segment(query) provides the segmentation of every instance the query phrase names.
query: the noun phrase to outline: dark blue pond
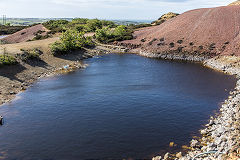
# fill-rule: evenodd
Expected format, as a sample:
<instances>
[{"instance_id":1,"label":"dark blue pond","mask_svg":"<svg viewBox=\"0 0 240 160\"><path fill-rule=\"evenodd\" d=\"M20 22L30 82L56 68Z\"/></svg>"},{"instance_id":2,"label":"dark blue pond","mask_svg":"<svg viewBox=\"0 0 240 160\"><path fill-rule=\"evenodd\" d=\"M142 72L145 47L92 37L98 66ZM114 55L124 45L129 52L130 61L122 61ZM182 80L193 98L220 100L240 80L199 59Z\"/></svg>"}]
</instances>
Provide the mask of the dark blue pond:
<instances>
[{"instance_id":1,"label":"dark blue pond","mask_svg":"<svg viewBox=\"0 0 240 160\"><path fill-rule=\"evenodd\" d=\"M234 77L205 68L198 64L174 62L146 58L135 55L128 54L124 55L113 54L87 60L89 67L84 70L79 70L70 74L40 80L25 92L19 95L20 99L14 101L10 104L0 107L0 115L5 116L5 124L0 127L0 157L10 160L68 160L91 159L119 159L128 158L139 159L150 158L161 153L167 149L170 142L175 142L179 146L171 149L178 149L182 145L187 144L193 135L197 135L198 131L219 106L222 101L227 97L230 90L234 88L236 81Z\"/></svg>"}]
</instances>

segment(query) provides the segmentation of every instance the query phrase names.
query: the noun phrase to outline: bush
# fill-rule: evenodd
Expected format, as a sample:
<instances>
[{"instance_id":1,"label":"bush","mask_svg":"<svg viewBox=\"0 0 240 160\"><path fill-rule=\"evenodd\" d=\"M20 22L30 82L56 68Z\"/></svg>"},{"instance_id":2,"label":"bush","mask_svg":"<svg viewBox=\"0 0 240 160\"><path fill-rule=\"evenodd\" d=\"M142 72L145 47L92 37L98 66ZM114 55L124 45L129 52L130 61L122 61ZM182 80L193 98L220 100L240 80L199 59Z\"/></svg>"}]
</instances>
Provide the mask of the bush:
<instances>
[{"instance_id":1,"label":"bush","mask_svg":"<svg viewBox=\"0 0 240 160\"><path fill-rule=\"evenodd\" d=\"M69 24L69 21L65 20L52 20L48 21L42 24L48 29L51 30L52 35L53 34L66 31L66 29L65 29L67 24Z\"/></svg>"},{"instance_id":2,"label":"bush","mask_svg":"<svg viewBox=\"0 0 240 160\"><path fill-rule=\"evenodd\" d=\"M101 21L97 19L91 19L93 20L88 20L86 25L85 28L87 32L94 32L98 29L101 29L103 26Z\"/></svg>"},{"instance_id":3,"label":"bush","mask_svg":"<svg viewBox=\"0 0 240 160\"><path fill-rule=\"evenodd\" d=\"M107 43L115 41L129 40L133 38L132 34L133 32L134 31L130 29L123 25L121 25L119 26L114 29L108 28L98 29L97 28L96 33L95 35L97 40L102 43Z\"/></svg>"},{"instance_id":4,"label":"bush","mask_svg":"<svg viewBox=\"0 0 240 160\"><path fill-rule=\"evenodd\" d=\"M46 39L50 37L52 37L48 34L47 34L43 36L39 34L35 35L35 37L31 40L27 40L30 41L41 40Z\"/></svg>"},{"instance_id":5,"label":"bush","mask_svg":"<svg viewBox=\"0 0 240 160\"><path fill-rule=\"evenodd\" d=\"M15 33L27 27L28 26L10 26L0 25L0 35L7 35Z\"/></svg>"},{"instance_id":6,"label":"bush","mask_svg":"<svg viewBox=\"0 0 240 160\"><path fill-rule=\"evenodd\" d=\"M40 59L40 56L42 53L43 52L38 49L28 50L21 49L21 51L24 53L20 54L17 54L17 57L21 59L22 61L26 62L26 61L35 59L38 60Z\"/></svg>"},{"instance_id":7,"label":"bush","mask_svg":"<svg viewBox=\"0 0 240 160\"><path fill-rule=\"evenodd\" d=\"M86 18L76 18L74 19L73 19L71 23L76 24L87 24L88 19Z\"/></svg>"},{"instance_id":8,"label":"bush","mask_svg":"<svg viewBox=\"0 0 240 160\"><path fill-rule=\"evenodd\" d=\"M153 26L150 24L140 24L134 25L136 24L131 24L127 26L129 27L129 28L133 30L136 29L147 27Z\"/></svg>"},{"instance_id":9,"label":"bush","mask_svg":"<svg viewBox=\"0 0 240 160\"><path fill-rule=\"evenodd\" d=\"M69 52L73 51L74 50L80 49L84 47L89 47L94 45L93 41L92 41L91 37L85 37L84 34L85 34L84 32L80 32L76 30L66 30L68 31L64 32L60 38L60 41L58 41L52 44L51 47L50 46L53 55L63 54Z\"/></svg>"},{"instance_id":10,"label":"bush","mask_svg":"<svg viewBox=\"0 0 240 160\"><path fill-rule=\"evenodd\" d=\"M8 55L0 55L0 66L7 65L12 65L17 63L16 59L12 56Z\"/></svg>"},{"instance_id":11,"label":"bush","mask_svg":"<svg viewBox=\"0 0 240 160\"><path fill-rule=\"evenodd\" d=\"M104 27L108 27L113 28L117 26L114 22L110 21L94 19L78 18L76 18L71 21L61 20L51 20L44 23L43 24L47 29L51 30L51 34L60 33L60 32L64 32L69 29L75 29L80 32L94 32L98 29L102 29Z\"/></svg>"}]
</instances>

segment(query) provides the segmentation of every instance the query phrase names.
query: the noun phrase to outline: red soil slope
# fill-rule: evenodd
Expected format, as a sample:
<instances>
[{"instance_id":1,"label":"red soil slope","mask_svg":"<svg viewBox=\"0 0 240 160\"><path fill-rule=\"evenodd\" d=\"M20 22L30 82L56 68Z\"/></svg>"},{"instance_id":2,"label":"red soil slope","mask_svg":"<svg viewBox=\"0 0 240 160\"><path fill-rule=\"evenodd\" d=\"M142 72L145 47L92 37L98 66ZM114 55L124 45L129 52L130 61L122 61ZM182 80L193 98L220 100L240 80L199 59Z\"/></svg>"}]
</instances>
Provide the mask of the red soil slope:
<instances>
[{"instance_id":1,"label":"red soil slope","mask_svg":"<svg viewBox=\"0 0 240 160\"><path fill-rule=\"evenodd\" d=\"M210 8L198 9L189 11L182 14L160 25L141 29L141 30L134 32L135 39L121 42L120 44L127 46L136 51L141 50L154 53L168 53L172 52L201 54L214 56L219 54L224 55L240 55L240 34L239 36L240 28L240 6L226 6L224 7Z\"/></svg>"},{"instance_id":2,"label":"red soil slope","mask_svg":"<svg viewBox=\"0 0 240 160\"><path fill-rule=\"evenodd\" d=\"M40 30L44 32L40 35L46 35L47 30L48 31L42 24L38 24L38 25L33 26L22 30L13 34L8 36L8 37L1 39L7 43L15 43L26 42L28 40L32 40L35 36L35 34Z\"/></svg>"}]
</instances>

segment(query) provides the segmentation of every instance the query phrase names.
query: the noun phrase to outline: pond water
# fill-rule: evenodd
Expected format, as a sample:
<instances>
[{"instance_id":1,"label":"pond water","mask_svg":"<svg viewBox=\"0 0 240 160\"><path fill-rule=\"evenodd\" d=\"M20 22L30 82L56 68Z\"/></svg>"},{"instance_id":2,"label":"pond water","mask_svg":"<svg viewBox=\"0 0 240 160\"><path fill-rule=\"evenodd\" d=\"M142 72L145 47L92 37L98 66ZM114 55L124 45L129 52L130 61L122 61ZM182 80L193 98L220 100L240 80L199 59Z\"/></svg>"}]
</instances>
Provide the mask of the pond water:
<instances>
[{"instance_id":1,"label":"pond water","mask_svg":"<svg viewBox=\"0 0 240 160\"><path fill-rule=\"evenodd\" d=\"M20 94L18 99L9 104L0 107L0 115L5 116L5 124L0 127L0 156L10 160L14 159L21 160L64 160L93 159L149 159L167 150L177 150L190 141L193 135L198 135L198 131L207 121L210 115L214 115L214 112L218 109L221 102L227 98L229 91L233 89L236 83L235 77L226 75L201 66L197 64L178 62L165 61L156 59L151 59L129 54L122 55L118 54L112 54L86 60L89 65L86 69L77 71L69 74L49 78L41 79L25 92ZM168 146L170 142L175 142L178 146L170 149Z\"/></svg>"},{"instance_id":2,"label":"pond water","mask_svg":"<svg viewBox=\"0 0 240 160\"><path fill-rule=\"evenodd\" d=\"M7 37L7 35L0 35L0 39Z\"/></svg>"}]
</instances>

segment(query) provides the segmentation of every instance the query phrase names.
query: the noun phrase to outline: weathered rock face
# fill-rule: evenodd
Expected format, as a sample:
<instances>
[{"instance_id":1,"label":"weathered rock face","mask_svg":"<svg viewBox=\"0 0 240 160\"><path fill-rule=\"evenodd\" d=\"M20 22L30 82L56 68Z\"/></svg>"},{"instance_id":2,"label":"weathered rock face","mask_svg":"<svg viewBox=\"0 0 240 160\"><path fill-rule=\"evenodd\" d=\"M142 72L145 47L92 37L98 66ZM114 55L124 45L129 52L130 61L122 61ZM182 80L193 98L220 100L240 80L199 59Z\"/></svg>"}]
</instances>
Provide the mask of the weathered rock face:
<instances>
[{"instance_id":1,"label":"weathered rock face","mask_svg":"<svg viewBox=\"0 0 240 160\"><path fill-rule=\"evenodd\" d=\"M164 14L157 20L152 22L152 25L159 25L170 19L171 19L179 15L178 13L169 12L169 13Z\"/></svg>"},{"instance_id":2,"label":"weathered rock face","mask_svg":"<svg viewBox=\"0 0 240 160\"><path fill-rule=\"evenodd\" d=\"M229 6L234 5L240 5L240 0L238 0L234 2L229 4Z\"/></svg>"},{"instance_id":3,"label":"weathered rock face","mask_svg":"<svg viewBox=\"0 0 240 160\"><path fill-rule=\"evenodd\" d=\"M225 6L223 7L211 8L207 8L192 10L184 13L174 18L167 21L160 25L146 28L134 32L135 39L121 42L120 45L124 45L132 49L132 52L145 52L159 54L166 53L164 54L177 53L191 53L194 55L205 55L211 57L218 55L240 55L240 34L239 36L240 28L240 6Z\"/></svg>"}]
</instances>

